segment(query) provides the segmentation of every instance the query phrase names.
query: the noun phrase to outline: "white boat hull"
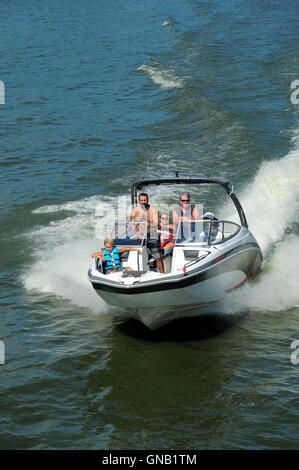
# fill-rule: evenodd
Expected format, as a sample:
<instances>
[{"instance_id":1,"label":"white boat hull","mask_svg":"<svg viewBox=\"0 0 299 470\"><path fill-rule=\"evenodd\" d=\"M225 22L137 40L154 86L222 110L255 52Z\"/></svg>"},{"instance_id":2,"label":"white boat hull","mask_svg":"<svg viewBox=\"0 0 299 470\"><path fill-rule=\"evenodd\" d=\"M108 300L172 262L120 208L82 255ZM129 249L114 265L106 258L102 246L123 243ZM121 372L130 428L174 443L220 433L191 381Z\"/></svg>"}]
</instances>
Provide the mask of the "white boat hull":
<instances>
[{"instance_id":1,"label":"white boat hull","mask_svg":"<svg viewBox=\"0 0 299 470\"><path fill-rule=\"evenodd\" d=\"M151 329L156 329L173 320L207 313L208 306L224 299L227 293L243 284L257 273L261 267L262 257L259 247L247 232L240 245L240 239L221 250L211 250L210 254L194 268L185 271L173 272L166 274L150 272L124 277L123 273L113 273L108 276L99 273L94 269L89 270L89 278L98 295L109 305L120 308L124 312L125 316L134 318L142 322Z\"/></svg>"},{"instance_id":2,"label":"white boat hull","mask_svg":"<svg viewBox=\"0 0 299 470\"><path fill-rule=\"evenodd\" d=\"M244 280L244 272L236 270L232 272L228 272L213 278L202 281L200 283L181 288L145 293L126 295L122 293L114 293L103 291L97 291L98 295L108 304L124 310L125 316L134 318L140 321L151 329L156 329L173 320L186 317L198 316L202 313L206 313L208 306L224 298L228 289L243 282Z\"/></svg>"}]
</instances>

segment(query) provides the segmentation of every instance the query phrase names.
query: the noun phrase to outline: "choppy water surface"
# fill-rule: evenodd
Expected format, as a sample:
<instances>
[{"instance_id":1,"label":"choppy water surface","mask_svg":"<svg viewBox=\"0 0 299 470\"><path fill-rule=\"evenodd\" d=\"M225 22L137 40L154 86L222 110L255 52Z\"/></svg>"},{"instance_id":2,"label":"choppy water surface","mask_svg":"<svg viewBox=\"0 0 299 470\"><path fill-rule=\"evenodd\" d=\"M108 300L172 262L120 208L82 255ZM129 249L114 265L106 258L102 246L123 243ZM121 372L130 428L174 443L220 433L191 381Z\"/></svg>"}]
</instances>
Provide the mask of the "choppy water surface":
<instances>
[{"instance_id":1,"label":"choppy water surface","mask_svg":"<svg viewBox=\"0 0 299 470\"><path fill-rule=\"evenodd\" d=\"M298 340L299 176L298 105L291 102L291 83L299 77L296 2L264 1L210 3L198 1L145 2L131 1L116 5L107 1L5 2L1 6L1 59L0 78L5 84L5 104L0 104L1 225L0 338L5 343L5 364L0 365L0 449L293 449L298 447L298 366L291 342ZM225 176L231 181L247 215L249 225L264 253L265 269L255 282L233 293L216 315L173 325L154 333L135 323L123 323L95 294L86 279L90 253L100 246L95 230L99 217L98 209L129 195L129 187L136 179L172 175L176 169L185 175ZM156 192L150 195L155 203L168 200L169 194ZM227 210L221 205L214 210Z\"/></svg>"}]
</instances>

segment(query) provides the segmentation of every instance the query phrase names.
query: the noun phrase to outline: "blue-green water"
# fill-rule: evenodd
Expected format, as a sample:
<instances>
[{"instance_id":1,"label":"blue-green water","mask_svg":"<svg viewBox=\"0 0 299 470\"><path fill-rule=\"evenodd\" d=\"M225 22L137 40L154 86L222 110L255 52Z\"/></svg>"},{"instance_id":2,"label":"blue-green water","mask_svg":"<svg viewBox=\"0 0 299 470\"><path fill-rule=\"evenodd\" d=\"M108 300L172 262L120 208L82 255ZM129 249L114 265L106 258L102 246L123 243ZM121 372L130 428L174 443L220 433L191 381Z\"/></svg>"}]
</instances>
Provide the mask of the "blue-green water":
<instances>
[{"instance_id":1,"label":"blue-green water","mask_svg":"<svg viewBox=\"0 0 299 470\"><path fill-rule=\"evenodd\" d=\"M243 1L211 2L184 0L168 2L56 1L5 1L1 2L1 32L0 79L5 85L5 104L0 104L0 200L1 214L0 339L5 343L5 364L0 365L0 449L293 449L298 447L298 386L299 364L291 360L291 342L299 339L298 261L299 257L299 201L298 104L291 102L291 83L298 78L298 7L296 1ZM266 268L256 281L231 295L219 314L152 334L139 325L121 322L91 289L86 276L91 253L100 246L95 231L98 207L129 195L129 187L137 179L173 174L176 169L185 175L225 176L231 181L247 215L249 225L264 251Z\"/></svg>"}]
</instances>

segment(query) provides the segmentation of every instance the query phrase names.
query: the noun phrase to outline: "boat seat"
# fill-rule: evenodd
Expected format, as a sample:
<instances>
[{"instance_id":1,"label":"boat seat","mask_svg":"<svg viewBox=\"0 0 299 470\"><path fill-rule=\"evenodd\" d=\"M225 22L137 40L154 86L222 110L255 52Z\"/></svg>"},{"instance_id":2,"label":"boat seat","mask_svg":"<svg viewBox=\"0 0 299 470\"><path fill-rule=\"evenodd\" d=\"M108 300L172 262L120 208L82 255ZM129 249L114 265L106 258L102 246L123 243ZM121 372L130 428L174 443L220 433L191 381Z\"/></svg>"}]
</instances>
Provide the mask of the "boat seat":
<instances>
[{"instance_id":1,"label":"boat seat","mask_svg":"<svg viewBox=\"0 0 299 470\"><path fill-rule=\"evenodd\" d=\"M166 274L171 272L172 264L173 253L171 252L172 253L167 253L162 256L162 261L164 268L164 273Z\"/></svg>"},{"instance_id":2,"label":"boat seat","mask_svg":"<svg viewBox=\"0 0 299 470\"><path fill-rule=\"evenodd\" d=\"M184 253L185 260L194 260L198 258L199 250L184 250L183 249Z\"/></svg>"},{"instance_id":3,"label":"boat seat","mask_svg":"<svg viewBox=\"0 0 299 470\"><path fill-rule=\"evenodd\" d=\"M119 255L120 257L121 267L125 268L129 267L133 269L133 271L139 271L143 269L144 265L143 255L138 253L135 251L125 251Z\"/></svg>"},{"instance_id":4,"label":"boat seat","mask_svg":"<svg viewBox=\"0 0 299 470\"><path fill-rule=\"evenodd\" d=\"M104 264L101 259L97 258L95 258L95 266L96 270L103 274L105 274Z\"/></svg>"},{"instance_id":5,"label":"boat seat","mask_svg":"<svg viewBox=\"0 0 299 470\"><path fill-rule=\"evenodd\" d=\"M125 262L128 261L129 256L130 252L128 251L124 252L119 254L120 260L121 262Z\"/></svg>"}]
</instances>

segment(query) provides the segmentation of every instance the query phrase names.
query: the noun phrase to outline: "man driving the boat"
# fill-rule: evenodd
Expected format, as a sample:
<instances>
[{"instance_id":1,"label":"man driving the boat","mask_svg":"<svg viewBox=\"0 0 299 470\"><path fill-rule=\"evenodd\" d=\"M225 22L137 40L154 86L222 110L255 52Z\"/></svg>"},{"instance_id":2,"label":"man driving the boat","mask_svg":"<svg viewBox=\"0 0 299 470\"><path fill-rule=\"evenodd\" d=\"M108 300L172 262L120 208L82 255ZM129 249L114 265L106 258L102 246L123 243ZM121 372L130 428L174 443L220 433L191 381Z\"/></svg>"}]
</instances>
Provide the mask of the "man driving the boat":
<instances>
[{"instance_id":1,"label":"man driving the boat","mask_svg":"<svg viewBox=\"0 0 299 470\"><path fill-rule=\"evenodd\" d=\"M180 195L179 206L176 206L172 212L172 217L176 232L180 226L179 238L184 239L188 239L193 236L194 224L189 223L194 221L199 220L200 217L198 208L194 205L190 203L191 197L188 192L185 192Z\"/></svg>"},{"instance_id":2,"label":"man driving the boat","mask_svg":"<svg viewBox=\"0 0 299 470\"><path fill-rule=\"evenodd\" d=\"M183 222L188 222L191 220L199 220L200 217L198 208L194 205L190 203L191 198L189 193L183 193L180 195L179 206L175 207L172 214L173 220L173 222L176 226L180 221Z\"/></svg>"},{"instance_id":3,"label":"man driving the boat","mask_svg":"<svg viewBox=\"0 0 299 470\"><path fill-rule=\"evenodd\" d=\"M159 220L158 211L156 207L149 204L149 199L147 193L140 193L138 199L139 203L132 211L130 218L130 222L147 222L147 247L149 248L151 255L155 258L158 269L160 273L164 273L163 264L161 258L161 250L159 238L158 233L157 234ZM142 237L142 235L138 233L138 225L134 225L133 228L140 237Z\"/></svg>"}]
</instances>

